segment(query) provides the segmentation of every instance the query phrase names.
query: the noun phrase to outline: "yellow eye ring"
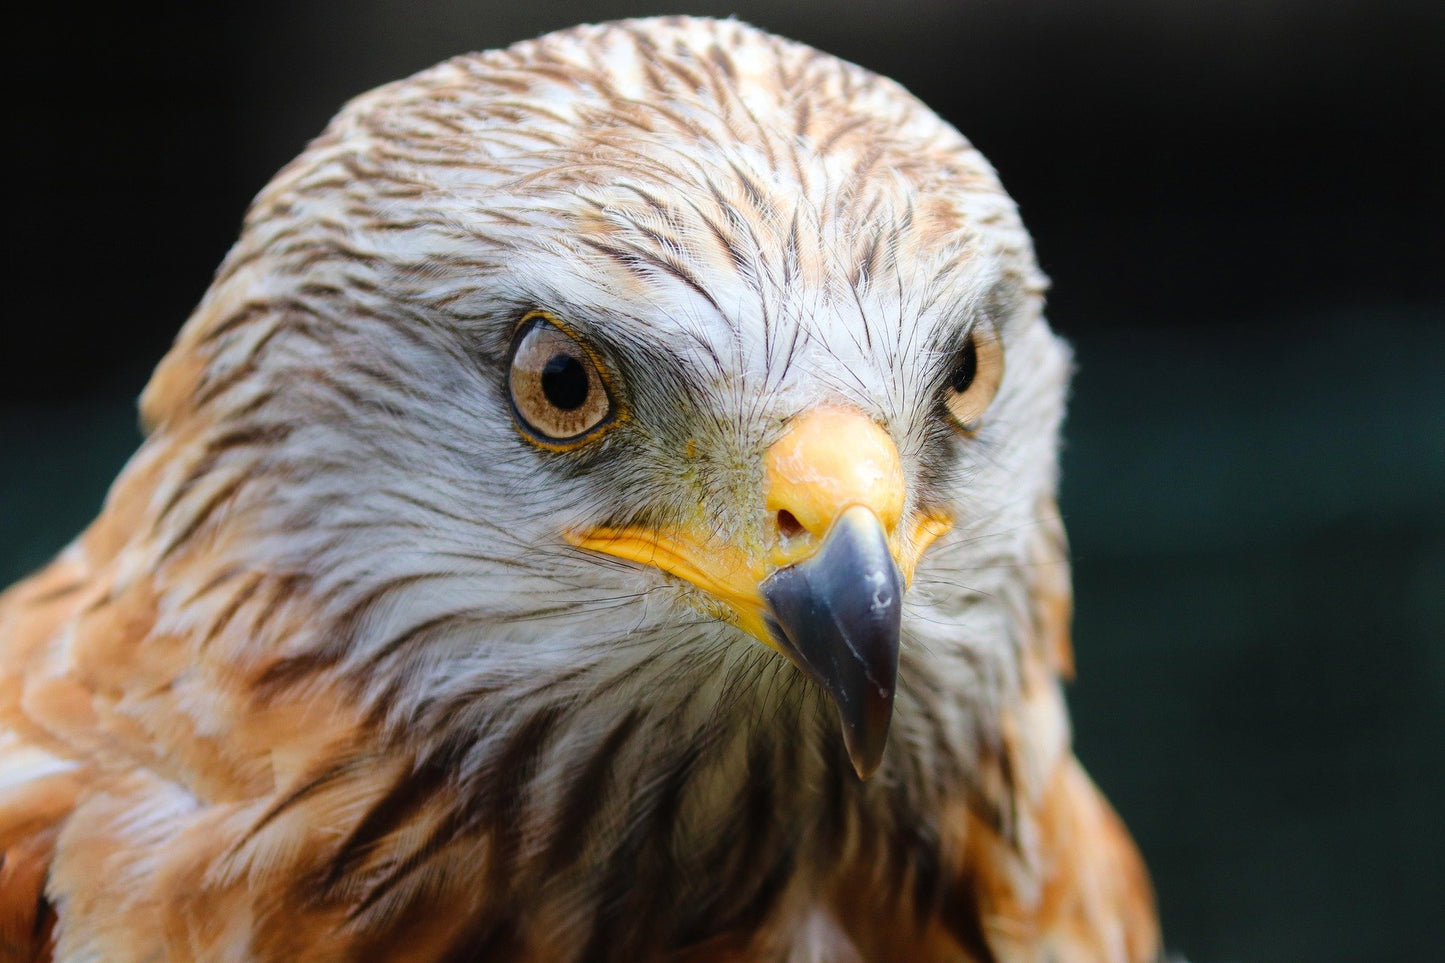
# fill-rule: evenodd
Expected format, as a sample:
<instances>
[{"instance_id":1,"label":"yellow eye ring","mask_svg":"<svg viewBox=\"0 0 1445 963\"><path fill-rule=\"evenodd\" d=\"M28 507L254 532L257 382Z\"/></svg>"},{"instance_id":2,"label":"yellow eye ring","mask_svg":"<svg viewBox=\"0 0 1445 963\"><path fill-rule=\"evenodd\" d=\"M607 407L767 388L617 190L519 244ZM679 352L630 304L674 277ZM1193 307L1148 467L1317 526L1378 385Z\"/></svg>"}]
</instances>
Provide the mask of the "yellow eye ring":
<instances>
[{"instance_id":1,"label":"yellow eye ring","mask_svg":"<svg viewBox=\"0 0 1445 963\"><path fill-rule=\"evenodd\" d=\"M976 431L982 416L996 395L1002 380L1004 370L1002 345L998 335L989 327L980 324L970 333L955 358L942 392L942 400L950 418L958 429L970 433Z\"/></svg>"},{"instance_id":2,"label":"yellow eye ring","mask_svg":"<svg viewBox=\"0 0 1445 963\"><path fill-rule=\"evenodd\" d=\"M544 311L531 311L518 322L507 364L507 390L516 426L526 439L550 451L568 451L592 442L618 421L619 409L603 360L564 324Z\"/></svg>"}]
</instances>

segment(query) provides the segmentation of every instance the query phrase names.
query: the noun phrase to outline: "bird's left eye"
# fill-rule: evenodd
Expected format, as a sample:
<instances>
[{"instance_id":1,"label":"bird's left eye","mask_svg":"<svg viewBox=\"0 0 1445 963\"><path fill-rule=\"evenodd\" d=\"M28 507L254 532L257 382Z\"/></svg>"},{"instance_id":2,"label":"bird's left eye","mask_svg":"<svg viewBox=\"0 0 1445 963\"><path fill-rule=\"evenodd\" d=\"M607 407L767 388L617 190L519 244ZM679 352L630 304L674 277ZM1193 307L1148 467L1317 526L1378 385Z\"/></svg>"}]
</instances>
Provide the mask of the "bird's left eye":
<instances>
[{"instance_id":1,"label":"bird's left eye","mask_svg":"<svg viewBox=\"0 0 1445 963\"><path fill-rule=\"evenodd\" d=\"M970 432L975 431L982 416L997 392L1003 376L1003 356L1002 347L995 333L980 326L971 332L954 359L942 396L945 407L951 419L959 429Z\"/></svg>"},{"instance_id":2,"label":"bird's left eye","mask_svg":"<svg viewBox=\"0 0 1445 963\"><path fill-rule=\"evenodd\" d=\"M523 319L514 341L508 373L508 389L517 423L531 439L546 447L571 448L588 440L612 420L613 404L595 358L587 348L543 314L534 313Z\"/></svg>"}]
</instances>

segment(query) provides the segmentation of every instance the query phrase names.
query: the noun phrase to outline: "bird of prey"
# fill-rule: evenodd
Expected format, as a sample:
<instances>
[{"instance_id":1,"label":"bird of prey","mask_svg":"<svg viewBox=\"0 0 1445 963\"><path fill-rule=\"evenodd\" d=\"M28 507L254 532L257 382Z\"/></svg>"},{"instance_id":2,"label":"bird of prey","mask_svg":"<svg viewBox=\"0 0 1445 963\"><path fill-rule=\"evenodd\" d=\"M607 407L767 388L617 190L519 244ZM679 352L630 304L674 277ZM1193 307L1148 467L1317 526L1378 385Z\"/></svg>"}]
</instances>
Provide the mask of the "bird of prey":
<instances>
[{"instance_id":1,"label":"bird of prey","mask_svg":"<svg viewBox=\"0 0 1445 963\"><path fill-rule=\"evenodd\" d=\"M145 441L117 479L96 521L46 568L0 597L0 960L86 961L1141 961L1158 952L1150 884L1126 831L1073 757L1060 682L1070 674L1070 586L1055 496L1057 439L1070 358L1042 315L1044 283L1014 204L971 144L893 81L738 22L668 17L583 27L448 62L355 99L253 202L238 241L142 396Z\"/></svg>"}]
</instances>

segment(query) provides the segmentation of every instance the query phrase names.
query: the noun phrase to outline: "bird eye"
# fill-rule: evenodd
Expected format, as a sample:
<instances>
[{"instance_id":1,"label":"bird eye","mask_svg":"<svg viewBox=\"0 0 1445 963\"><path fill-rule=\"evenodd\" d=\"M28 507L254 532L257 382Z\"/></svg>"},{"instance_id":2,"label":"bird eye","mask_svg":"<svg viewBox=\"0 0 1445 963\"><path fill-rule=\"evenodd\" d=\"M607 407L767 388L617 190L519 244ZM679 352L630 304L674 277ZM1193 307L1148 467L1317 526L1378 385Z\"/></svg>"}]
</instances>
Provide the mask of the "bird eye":
<instances>
[{"instance_id":1,"label":"bird eye","mask_svg":"<svg viewBox=\"0 0 1445 963\"><path fill-rule=\"evenodd\" d=\"M526 434L544 447L568 449L588 439L612 420L613 404L595 358L587 348L544 315L536 312L523 319L513 345L508 374L508 389L517 422Z\"/></svg>"},{"instance_id":2,"label":"bird eye","mask_svg":"<svg viewBox=\"0 0 1445 963\"><path fill-rule=\"evenodd\" d=\"M975 329L969 336L956 356L943 391L943 400L950 417L958 427L966 431L976 430L979 420L996 394L1003 375L1003 358L1002 347L996 335L990 331Z\"/></svg>"}]
</instances>

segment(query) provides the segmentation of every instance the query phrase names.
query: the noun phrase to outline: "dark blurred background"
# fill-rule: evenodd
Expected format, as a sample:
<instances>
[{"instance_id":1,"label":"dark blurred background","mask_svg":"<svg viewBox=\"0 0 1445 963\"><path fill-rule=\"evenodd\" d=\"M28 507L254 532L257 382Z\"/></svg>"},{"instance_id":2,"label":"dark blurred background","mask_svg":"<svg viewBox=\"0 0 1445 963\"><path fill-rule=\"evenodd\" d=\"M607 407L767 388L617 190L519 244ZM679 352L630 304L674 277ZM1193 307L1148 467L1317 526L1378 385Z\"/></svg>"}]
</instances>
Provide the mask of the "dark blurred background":
<instances>
[{"instance_id":1,"label":"dark blurred background","mask_svg":"<svg viewBox=\"0 0 1445 963\"><path fill-rule=\"evenodd\" d=\"M6 291L0 345L0 585L41 563L90 519L112 477L137 442L133 400L231 242L247 200L350 96L459 52L497 46L576 22L661 12L734 14L897 78L965 132L993 161L1021 206L1055 286L1050 317L1077 347L1079 367L1065 457L1064 507L1075 546L1080 679L1072 691L1079 752L1134 830L1155 873L1170 946L1201 962L1441 960L1445 942L1445 274L1444 270L1445 3L1435 0L933 0L908 4L838 0L637 3L371 0L260 2L163 7L34 5L5 39Z\"/></svg>"}]
</instances>

